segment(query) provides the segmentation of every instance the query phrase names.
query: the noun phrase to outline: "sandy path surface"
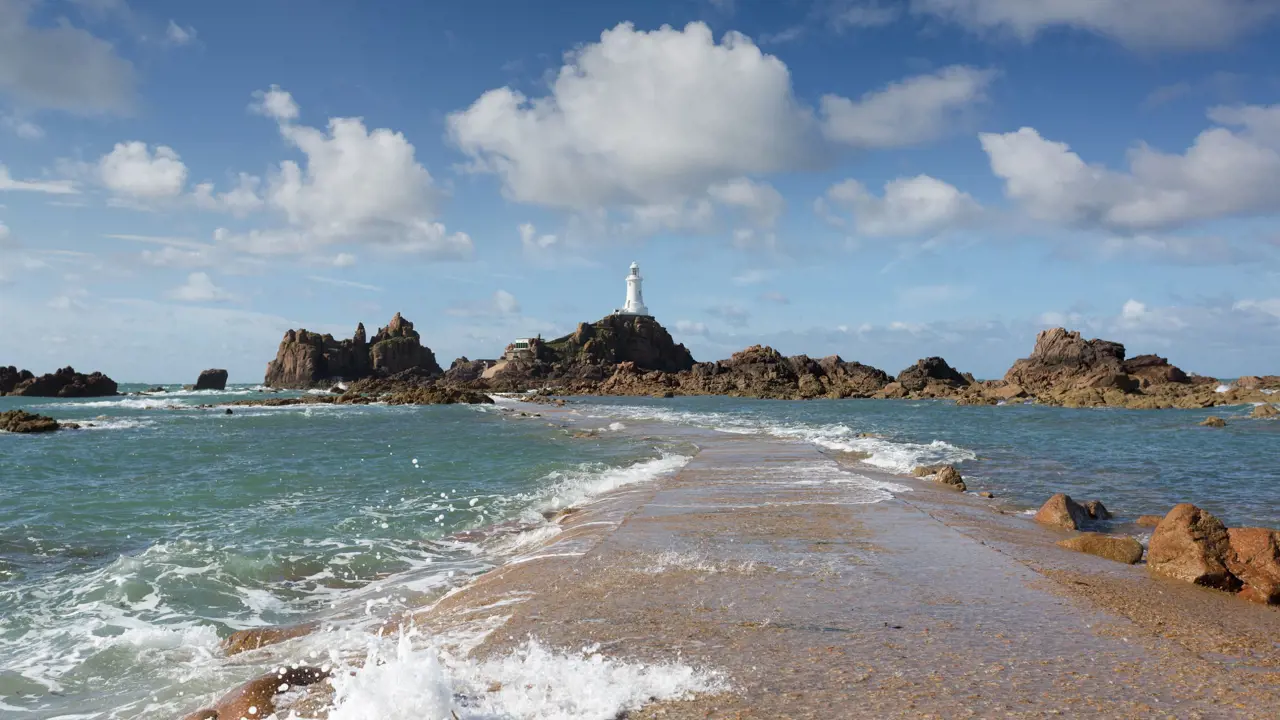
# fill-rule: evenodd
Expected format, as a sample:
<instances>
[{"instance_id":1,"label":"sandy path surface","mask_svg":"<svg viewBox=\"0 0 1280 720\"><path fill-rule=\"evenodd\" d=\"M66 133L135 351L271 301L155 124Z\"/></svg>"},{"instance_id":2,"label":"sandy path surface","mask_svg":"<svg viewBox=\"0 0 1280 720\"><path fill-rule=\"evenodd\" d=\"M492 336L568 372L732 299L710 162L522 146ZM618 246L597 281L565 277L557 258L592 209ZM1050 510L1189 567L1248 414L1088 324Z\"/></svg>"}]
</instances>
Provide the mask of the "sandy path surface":
<instances>
[{"instance_id":1,"label":"sandy path surface","mask_svg":"<svg viewBox=\"0 0 1280 720\"><path fill-rule=\"evenodd\" d=\"M618 492L562 519L562 535L446 599L417 619L428 628L441 629L489 616L509 618L474 651L480 658L505 653L532 635L552 646L575 648L596 644L609 656L645 661L679 661L725 673L731 691L686 701L655 703L630 717L1275 717L1280 716L1280 613L1218 593L1150 578L1144 571L1053 547L1058 536L984 500L840 462L803 443L701 432L694 439L701 449L681 472L659 482ZM914 488L883 502L885 482Z\"/></svg>"}]
</instances>

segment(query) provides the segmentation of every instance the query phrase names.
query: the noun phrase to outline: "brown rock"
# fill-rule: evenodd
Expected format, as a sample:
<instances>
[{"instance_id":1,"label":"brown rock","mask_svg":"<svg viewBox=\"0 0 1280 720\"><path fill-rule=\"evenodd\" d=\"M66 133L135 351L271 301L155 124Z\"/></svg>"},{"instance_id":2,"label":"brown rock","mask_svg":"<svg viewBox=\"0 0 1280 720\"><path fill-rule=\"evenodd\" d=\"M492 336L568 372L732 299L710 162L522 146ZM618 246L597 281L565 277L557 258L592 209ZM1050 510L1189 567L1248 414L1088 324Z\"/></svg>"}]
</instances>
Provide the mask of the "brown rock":
<instances>
[{"instance_id":1,"label":"brown rock","mask_svg":"<svg viewBox=\"0 0 1280 720\"><path fill-rule=\"evenodd\" d=\"M908 392L917 392L925 390L930 384L939 384L953 388L963 388L971 384L970 380L965 377L951 366L941 357L929 357L918 361L912 366L903 370L896 378L896 382Z\"/></svg>"},{"instance_id":2,"label":"brown rock","mask_svg":"<svg viewBox=\"0 0 1280 720\"><path fill-rule=\"evenodd\" d=\"M1096 520L1108 520L1112 518L1112 514L1107 509L1100 500L1093 500L1085 503L1083 506L1090 518Z\"/></svg>"},{"instance_id":3,"label":"brown rock","mask_svg":"<svg viewBox=\"0 0 1280 720\"><path fill-rule=\"evenodd\" d=\"M961 475L953 465L945 465L939 469L934 478L935 481L943 485L962 492L968 489Z\"/></svg>"},{"instance_id":4,"label":"brown rock","mask_svg":"<svg viewBox=\"0 0 1280 720\"><path fill-rule=\"evenodd\" d=\"M1085 533L1078 536L1059 541L1057 545L1069 549L1128 564L1136 564L1141 561L1143 553L1143 547L1135 538L1124 536L1111 536L1095 533Z\"/></svg>"},{"instance_id":5,"label":"brown rock","mask_svg":"<svg viewBox=\"0 0 1280 720\"><path fill-rule=\"evenodd\" d=\"M1178 504L1162 519L1153 532L1148 551L1148 565L1152 571L1165 576L1205 586L1234 591L1241 585L1225 566L1226 557L1231 548L1227 530L1215 517L1192 504Z\"/></svg>"},{"instance_id":6,"label":"brown rock","mask_svg":"<svg viewBox=\"0 0 1280 720\"><path fill-rule=\"evenodd\" d=\"M1228 423L1223 419L1216 416L1210 416L1200 423L1200 426L1219 428L1226 427Z\"/></svg>"},{"instance_id":7,"label":"brown rock","mask_svg":"<svg viewBox=\"0 0 1280 720\"><path fill-rule=\"evenodd\" d=\"M1034 519L1038 523L1071 530L1076 530L1083 526L1088 520L1088 515L1084 508L1074 501L1066 494L1058 493L1051 497L1035 514Z\"/></svg>"},{"instance_id":8,"label":"brown rock","mask_svg":"<svg viewBox=\"0 0 1280 720\"><path fill-rule=\"evenodd\" d=\"M916 466L912 471L912 475L916 477L924 477L936 474L944 466L938 465L929 465L927 466Z\"/></svg>"},{"instance_id":9,"label":"brown rock","mask_svg":"<svg viewBox=\"0 0 1280 720\"><path fill-rule=\"evenodd\" d=\"M1145 527L1156 527L1163 518L1163 516L1155 515L1142 515L1137 518L1136 523L1137 525Z\"/></svg>"},{"instance_id":10,"label":"brown rock","mask_svg":"<svg viewBox=\"0 0 1280 720\"><path fill-rule=\"evenodd\" d=\"M1250 417L1255 418L1273 418L1280 414L1280 412L1273 405L1264 403L1264 404L1257 405L1251 413Z\"/></svg>"},{"instance_id":11,"label":"brown rock","mask_svg":"<svg viewBox=\"0 0 1280 720\"><path fill-rule=\"evenodd\" d=\"M304 330L288 330L278 349L276 358L268 364L264 385L275 388L305 389L331 386L335 380L359 380L376 375L383 377L415 371L424 376L433 377L443 374L431 350L421 344L419 335L410 322L397 313L386 327L381 328L371 344L367 343L363 324L359 324L351 339L338 341L328 334L322 335Z\"/></svg>"},{"instance_id":12,"label":"brown rock","mask_svg":"<svg viewBox=\"0 0 1280 720\"><path fill-rule=\"evenodd\" d=\"M34 414L19 409L0 413L0 431L28 434L51 432L58 430L60 426L58 422L50 417Z\"/></svg>"},{"instance_id":13,"label":"brown rock","mask_svg":"<svg viewBox=\"0 0 1280 720\"><path fill-rule=\"evenodd\" d=\"M276 644L313 633L319 627L315 622L290 626L252 628L235 632L222 641L221 646L227 656L258 649L267 646Z\"/></svg>"},{"instance_id":14,"label":"brown rock","mask_svg":"<svg viewBox=\"0 0 1280 720\"><path fill-rule=\"evenodd\" d=\"M229 692L210 708L200 710L185 716L183 720L238 720L242 718L266 718L276 713L275 696L291 688L312 685L326 680L331 673L320 668L302 666L290 668L284 666L277 672L269 673L248 682Z\"/></svg>"},{"instance_id":15,"label":"brown rock","mask_svg":"<svg viewBox=\"0 0 1280 720\"><path fill-rule=\"evenodd\" d=\"M208 369L201 372L196 382L193 387L194 390L211 390L220 391L225 390L229 373L224 369Z\"/></svg>"},{"instance_id":16,"label":"brown rock","mask_svg":"<svg viewBox=\"0 0 1280 720\"><path fill-rule=\"evenodd\" d=\"M1262 528L1233 528L1228 530L1229 542L1229 551L1226 556L1226 568L1241 581L1249 592L1241 592L1245 598L1265 604L1280 604L1280 532Z\"/></svg>"},{"instance_id":17,"label":"brown rock","mask_svg":"<svg viewBox=\"0 0 1280 720\"><path fill-rule=\"evenodd\" d=\"M995 497L994 494L988 491L983 491L977 494L981 497L988 499L992 499Z\"/></svg>"},{"instance_id":18,"label":"brown rock","mask_svg":"<svg viewBox=\"0 0 1280 720\"><path fill-rule=\"evenodd\" d=\"M22 378L7 391L9 395L33 397L56 397L69 398L113 396L118 394L117 383L99 371L88 375L76 372L72 367L65 367L53 373L36 377L27 371L14 373L12 368L6 368L0 385L6 385L16 378Z\"/></svg>"}]
</instances>

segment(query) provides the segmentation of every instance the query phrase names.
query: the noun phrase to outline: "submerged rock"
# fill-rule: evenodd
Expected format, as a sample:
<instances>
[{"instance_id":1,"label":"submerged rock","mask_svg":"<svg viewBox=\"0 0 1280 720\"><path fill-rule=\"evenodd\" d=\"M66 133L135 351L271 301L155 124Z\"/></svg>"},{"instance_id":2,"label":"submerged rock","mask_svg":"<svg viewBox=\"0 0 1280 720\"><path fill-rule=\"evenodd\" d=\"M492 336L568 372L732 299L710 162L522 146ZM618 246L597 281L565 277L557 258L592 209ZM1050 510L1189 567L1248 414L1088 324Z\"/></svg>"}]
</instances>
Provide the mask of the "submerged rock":
<instances>
[{"instance_id":1,"label":"submerged rock","mask_svg":"<svg viewBox=\"0 0 1280 720\"><path fill-rule=\"evenodd\" d=\"M1259 419L1266 418L1273 418L1280 414L1274 405L1265 403L1257 406L1254 409L1251 413L1250 417Z\"/></svg>"},{"instance_id":2,"label":"submerged rock","mask_svg":"<svg viewBox=\"0 0 1280 720\"><path fill-rule=\"evenodd\" d=\"M1160 521L1152 535L1148 550L1148 565L1154 573L1204 586L1233 591L1239 587L1239 582L1226 567L1226 557L1231 548L1227 530L1217 518L1194 505L1184 503L1176 506Z\"/></svg>"},{"instance_id":3,"label":"submerged rock","mask_svg":"<svg viewBox=\"0 0 1280 720\"><path fill-rule=\"evenodd\" d=\"M1112 518L1112 514L1107 509L1100 500L1093 500L1085 503L1083 506L1090 518L1096 520L1108 520Z\"/></svg>"},{"instance_id":4,"label":"submerged rock","mask_svg":"<svg viewBox=\"0 0 1280 720\"><path fill-rule=\"evenodd\" d=\"M1227 422L1223 419L1216 416L1210 416L1198 424L1201 426L1218 428L1227 427Z\"/></svg>"},{"instance_id":5,"label":"submerged rock","mask_svg":"<svg viewBox=\"0 0 1280 720\"><path fill-rule=\"evenodd\" d=\"M1145 527L1156 527L1163 518L1163 516L1155 515L1142 515L1137 518L1136 523L1137 525Z\"/></svg>"},{"instance_id":6,"label":"submerged rock","mask_svg":"<svg viewBox=\"0 0 1280 720\"><path fill-rule=\"evenodd\" d=\"M1056 545L1069 549L1128 564L1135 564L1141 561L1143 554L1143 547L1137 540L1131 537L1119 536L1110 536L1097 533L1087 533L1060 541Z\"/></svg>"},{"instance_id":7,"label":"submerged rock","mask_svg":"<svg viewBox=\"0 0 1280 720\"><path fill-rule=\"evenodd\" d=\"M19 409L0 413L0 430L14 433L29 434L51 432L56 431L61 427L55 419L45 416L30 413L24 410Z\"/></svg>"},{"instance_id":8,"label":"submerged rock","mask_svg":"<svg viewBox=\"0 0 1280 720\"><path fill-rule=\"evenodd\" d=\"M280 643L292 639L308 635L316 631L319 626L315 623L306 623L292 626L279 626L252 628L235 632L223 640L220 644L225 654L229 656Z\"/></svg>"},{"instance_id":9,"label":"submerged rock","mask_svg":"<svg viewBox=\"0 0 1280 720\"><path fill-rule=\"evenodd\" d=\"M228 377L228 371L224 369L208 369L201 372L196 382L193 387L194 390L209 390L220 391L225 390Z\"/></svg>"},{"instance_id":10,"label":"submerged rock","mask_svg":"<svg viewBox=\"0 0 1280 720\"><path fill-rule=\"evenodd\" d=\"M1241 596L1249 600L1266 604L1280 604L1280 532L1262 528L1233 528L1228 530L1229 550L1225 557L1226 568L1244 584Z\"/></svg>"},{"instance_id":11,"label":"submerged rock","mask_svg":"<svg viewBox=\"0 0 1280 720\"><path fill-rule=\"evenodd\" d=\"M239 720L247 718L266 718L276 715L275 697L279 694L297 687L313 685L329 678L330 672L319 667L299 666L288 667L282 666L277 672L267 673L238 687L225 695L211 707L184 716L183 720Z\"/></svg>"},{"instance_id":12,"label":"submerged rock","mask_svg":"<svg viewBox=\"0 0 1280 720\"><path fill-rule=\"evenodd\" d=\"M1035 515L1034 520L1039 523L1070 530L1077 530L1088 522L1088 514L1086 510L1067 495L1059 492L1045 502Z\"/></svg>"}]
</instances>

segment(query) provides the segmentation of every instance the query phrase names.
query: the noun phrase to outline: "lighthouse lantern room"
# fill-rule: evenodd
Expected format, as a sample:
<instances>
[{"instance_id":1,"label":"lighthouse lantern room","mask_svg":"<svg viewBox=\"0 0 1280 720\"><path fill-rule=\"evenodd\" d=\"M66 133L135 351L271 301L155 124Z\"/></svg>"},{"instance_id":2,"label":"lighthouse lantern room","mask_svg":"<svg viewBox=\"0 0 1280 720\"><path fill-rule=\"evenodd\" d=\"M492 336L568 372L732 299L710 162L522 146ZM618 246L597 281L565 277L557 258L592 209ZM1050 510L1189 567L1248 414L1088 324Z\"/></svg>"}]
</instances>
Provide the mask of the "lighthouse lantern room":
<instances>
[{"instance_id":1,"label":"lighthouse lantern room","mask_svg":"<svg viewBox=\"0 0 1280 720\"><path fill-rule=\"evenodd\" d=\"M642 284L643 279L640 274L638 263L632 262L629 274L626 278L627 288L626 301L623 307L615 311L616 315L651 316L643 301Z\"/></svg>"}]
</instances>

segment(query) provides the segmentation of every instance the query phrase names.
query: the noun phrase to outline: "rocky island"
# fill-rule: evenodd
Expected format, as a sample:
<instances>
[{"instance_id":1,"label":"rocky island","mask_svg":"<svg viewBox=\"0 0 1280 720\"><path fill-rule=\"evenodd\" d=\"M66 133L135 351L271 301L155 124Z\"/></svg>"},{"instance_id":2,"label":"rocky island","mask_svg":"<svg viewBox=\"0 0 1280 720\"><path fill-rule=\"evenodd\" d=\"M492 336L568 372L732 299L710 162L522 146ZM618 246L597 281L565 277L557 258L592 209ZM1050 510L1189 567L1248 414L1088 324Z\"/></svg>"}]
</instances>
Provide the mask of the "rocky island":
<instances>
[{"instance_id":1,"label":"rocky island","mask_svg":"<svg viewBox=\"0 0 1280 720\"><path fill-rule=\"evenodd\" d=\"M0 368L0 396L6 395L32 397L49 397L72 398L113 396L118 394L118 387L115 381L100 372L95 372L89 375L77 372L71 367L65 367L53 373L37 376L27 370L20 370L12 366Z\"/></svg>"}]
</instances>

